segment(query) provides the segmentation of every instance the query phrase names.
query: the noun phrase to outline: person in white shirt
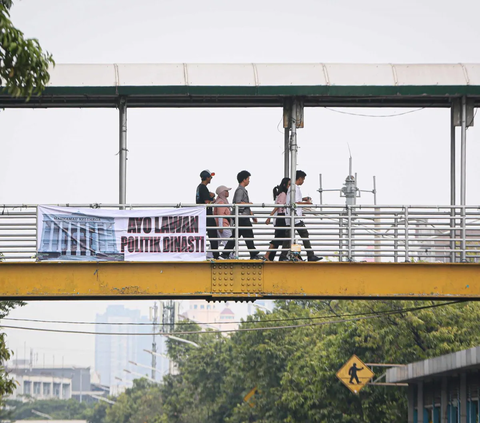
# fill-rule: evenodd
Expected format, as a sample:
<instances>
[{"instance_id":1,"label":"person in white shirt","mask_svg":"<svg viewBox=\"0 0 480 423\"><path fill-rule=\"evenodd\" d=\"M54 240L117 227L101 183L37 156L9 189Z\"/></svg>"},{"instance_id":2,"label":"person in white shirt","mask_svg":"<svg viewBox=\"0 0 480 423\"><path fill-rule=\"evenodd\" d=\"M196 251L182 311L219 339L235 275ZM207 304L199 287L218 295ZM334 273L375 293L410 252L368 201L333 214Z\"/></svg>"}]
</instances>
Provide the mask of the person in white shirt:
<instances>
[{"instance_id":1,"label":"person in white shirt","mask_svg":"<svg viewBox=\"0 0 480 423\"><path fill-rule=\"evenodd\" d=\"M310 242L308 231L305 227L304 219L295 218L295 227L303 242L304 247L307 251L307 260L313 262L322 260L323 258L315 255ZM300 186L304 183L307 174L301 170L297 170L296 174L295 199L295 203L299 205L305 205L312 204L311 198L307 197L302 197ZM288 252L290 248L290 240L284 242L282 251L279 261L286 261ZM291 190L289 187L286 198L286 205L290 204ZM295 215L299 217L303 217L303 212L302 208L297 208ZM286 215L290 216L290 210L287 206ZM290 226L290 219L287 219L287 226Z\"/></svg>"}]
</instances>

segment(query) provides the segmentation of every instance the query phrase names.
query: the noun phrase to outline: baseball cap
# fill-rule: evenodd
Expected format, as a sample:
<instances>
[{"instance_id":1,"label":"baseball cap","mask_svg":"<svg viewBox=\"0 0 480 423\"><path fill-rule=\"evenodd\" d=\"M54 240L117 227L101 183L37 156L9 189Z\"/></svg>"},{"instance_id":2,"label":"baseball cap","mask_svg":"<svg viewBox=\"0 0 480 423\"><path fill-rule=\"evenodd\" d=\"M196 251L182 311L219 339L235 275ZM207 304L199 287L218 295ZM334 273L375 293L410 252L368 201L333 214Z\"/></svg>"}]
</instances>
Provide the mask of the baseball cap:
<instances>
[{"instance_id":1,"label":"baseball cap","mask_svg":"<svg viewBox=\"0 0 480 423\"><path fill-rule=\"evenodd\" d=\"M232 189L233 188L229 188L223 185L219 186L216 190L216 194L218 195L222 192L226 190L228 191Z\"/></svg>"},{"instance_id":2,"label":"baseball cap","mask_svg":"<svg viewBox=\"0 0 480 423\"><path fill-rule=\"evenodd\" d=\"M209 170L203 170L200 174L200 178L201 176L202 180L208 178L212 176L212 177L216 175L215 174L214 172L210 172Z\"/></svg>"}]
</instances>

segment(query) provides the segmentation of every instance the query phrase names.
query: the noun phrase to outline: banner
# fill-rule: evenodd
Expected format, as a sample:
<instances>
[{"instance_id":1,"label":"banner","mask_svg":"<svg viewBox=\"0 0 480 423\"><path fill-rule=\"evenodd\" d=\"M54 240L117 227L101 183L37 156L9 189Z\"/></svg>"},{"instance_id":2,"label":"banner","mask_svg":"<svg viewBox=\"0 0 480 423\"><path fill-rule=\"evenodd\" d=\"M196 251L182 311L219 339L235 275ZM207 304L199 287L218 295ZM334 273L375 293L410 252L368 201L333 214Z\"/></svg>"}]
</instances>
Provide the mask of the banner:
<instances>
[{"instance_id":1,"label":"banner","mask_svg":"<svg viewBox=\"0 0 480 423\"><path fill-rule=\"evenodd\" d=\"M72 260L81 261L198 261L206 260L206 210L202 207L156 210L106 210L68 207L38 206L37 227L37 260L66 261Z\"/></svg>"}]
</instances>

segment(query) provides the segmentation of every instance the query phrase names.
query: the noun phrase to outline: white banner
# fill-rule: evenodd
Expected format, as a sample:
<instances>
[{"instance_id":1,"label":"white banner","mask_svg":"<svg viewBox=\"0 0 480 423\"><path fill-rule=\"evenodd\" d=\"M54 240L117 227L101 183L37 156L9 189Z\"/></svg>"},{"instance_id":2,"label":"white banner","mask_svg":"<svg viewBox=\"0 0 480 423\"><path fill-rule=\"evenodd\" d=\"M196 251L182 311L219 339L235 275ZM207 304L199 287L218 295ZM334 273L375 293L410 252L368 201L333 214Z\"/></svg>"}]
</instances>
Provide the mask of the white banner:
<instances>
[{"instance_id":1,"label":"white banner","mask_svg":"<svg viewBox=\"0 0 480 423\"><path fill-rule=\"evenodd\" d=\"M206 208L198 207L158 210L106 210L68 207L38 206L37 227L37 260L64 261L197 261L206 260Z\"/></svg>"}]
</instances>

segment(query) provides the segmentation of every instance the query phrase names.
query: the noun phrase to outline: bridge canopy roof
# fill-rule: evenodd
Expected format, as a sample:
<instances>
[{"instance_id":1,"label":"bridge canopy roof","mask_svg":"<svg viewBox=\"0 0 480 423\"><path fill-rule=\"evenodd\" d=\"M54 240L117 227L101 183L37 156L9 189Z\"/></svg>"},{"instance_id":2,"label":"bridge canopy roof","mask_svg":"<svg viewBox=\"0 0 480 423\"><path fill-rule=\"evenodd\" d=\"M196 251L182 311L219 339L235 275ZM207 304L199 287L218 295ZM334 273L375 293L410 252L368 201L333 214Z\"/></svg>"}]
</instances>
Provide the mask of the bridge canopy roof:
<instances>
[{"instance_id":1,"label":"bridge canopy roof","mask_svg":"<svg viewBox=\"0 0 480 423\"><path fill-rule=\"evenodd\" d=\"M120 97L126 97L129 107L277 107L283 105L285 98L294 96L302 97L306 106L405 107L449 107L452 98L467 96L480 103L480 64L332 64L320 63L298 64L175 64L57 64L51 71L51 78L43 95L34 97L27 103L22 98L13 98L4 92L0 94L0 107L116 107Z\"/></svg>"}]
</instances>

